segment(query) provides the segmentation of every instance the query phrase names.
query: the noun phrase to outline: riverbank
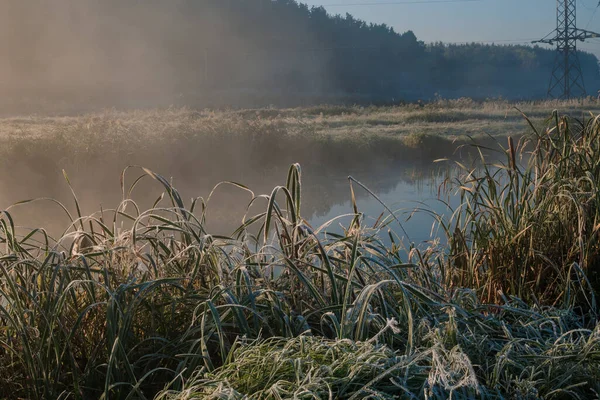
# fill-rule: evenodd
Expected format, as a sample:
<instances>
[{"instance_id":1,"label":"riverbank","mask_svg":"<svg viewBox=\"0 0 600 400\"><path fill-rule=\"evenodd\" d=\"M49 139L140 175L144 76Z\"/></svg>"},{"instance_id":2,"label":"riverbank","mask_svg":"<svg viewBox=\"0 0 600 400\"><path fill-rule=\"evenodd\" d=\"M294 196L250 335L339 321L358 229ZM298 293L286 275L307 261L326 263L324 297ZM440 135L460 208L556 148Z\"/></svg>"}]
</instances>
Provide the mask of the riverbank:
<instances>
[{"instance_id":1,"label":"riverbank","mask_svg":"<svg viewBox=\"0 0 600 400\"><path fill-rule=\"evenodd\" d=\"M388 213L368 225L357 207L340 235L308 224L304 218L303 173L296 163L281 178L282 185L259 195L238 184L230 184L260 208L246 216L230 236L213 235L206 230L204 199L186 200L167 179L147 169L129 168L122 181L124 194L140 181L151 181L163 188L165 194L147 209L128 199L90 215L71 213L63 236L51 239L42 228L17 234L11 209L0 216L0 363L0 398L155 398L160 399L225 398L423 398L563 398L590 398L600 391L600 320L597 306L600 210L600 118L582 122L556 115L542 130L532 130L522 142L511 137L498 148L503 160L474 170L467 166L448 183L448 189L458 192L462 203L453 216L438 219L448 245L432 243L428 249L415 249L391 226L399 222Z\"/></svg>"}]
</instances>

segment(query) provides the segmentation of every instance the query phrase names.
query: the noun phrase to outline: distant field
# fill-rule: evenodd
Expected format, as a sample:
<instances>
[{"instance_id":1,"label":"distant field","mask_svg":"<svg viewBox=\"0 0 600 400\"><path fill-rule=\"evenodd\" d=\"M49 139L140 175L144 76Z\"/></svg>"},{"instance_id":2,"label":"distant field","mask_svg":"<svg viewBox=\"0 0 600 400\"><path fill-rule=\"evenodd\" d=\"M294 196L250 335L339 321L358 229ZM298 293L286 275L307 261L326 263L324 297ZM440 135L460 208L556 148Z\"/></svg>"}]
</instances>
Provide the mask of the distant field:
<instances>
[{"instance_id":1,"label":"distant field","mask_svg":"<svg viewBox=\"0 0 600 400\"><path fill-rule=\"evenodd\" d=\"M410 104L393 107L328 106L288 109L194 110L180 108L130 111L108 110L95 113L71 116L26 116L0 118L0 167L22 165L48 172L48 167L64 168L85 163L121 164L128 163L147 165L147 161L169 175L176 154L177 161L184 169L187 164L204 167L214 166L213 161L219 161L218 169L226 171L238 165L262 169L294 162L331 164L345 168L402 160L419 162L452 155L457 146L509 136L517 137L529 131L529 126L520 110L537 126L542 126L554 109L581 119L600 111L600 102L591 98L583 101L551 101L513 104L503 101L475 102L469 99L443 100L426 104Z\"/></svg>"},{"instance_id":2,"label":"distant field","mask_svg":"<svg viewBox=\"0 0 600 400\"><path fill-rule=\"evenodd\" d=\"M337 106L331 105L286 109L271 108L232 110L192 110L183 108L127 111L109 110L72 116L51 116L31 115L0 118L0 138L46 138L54 136L65 135L87 136L101 134L107 138L126 133L132 140L141 135L155 139L161 135L181 135L186 133L209 134L258 133L257 128L266 128L267 133L274 130L291 135L302 134L324 134L338 136L365 135L403 137L414 135L439 135L450 139L461 138L467 135L478 137L484 135L501 136L526 131L526 124L519 110L533 120L539 122L549 117L553 109L578 117L600 111L600 102L593 98L585 100L511 103L503 101L476 102L469 99L444 100L423 104L409 104L390 107Z\"/></svg>"}]
</instances>

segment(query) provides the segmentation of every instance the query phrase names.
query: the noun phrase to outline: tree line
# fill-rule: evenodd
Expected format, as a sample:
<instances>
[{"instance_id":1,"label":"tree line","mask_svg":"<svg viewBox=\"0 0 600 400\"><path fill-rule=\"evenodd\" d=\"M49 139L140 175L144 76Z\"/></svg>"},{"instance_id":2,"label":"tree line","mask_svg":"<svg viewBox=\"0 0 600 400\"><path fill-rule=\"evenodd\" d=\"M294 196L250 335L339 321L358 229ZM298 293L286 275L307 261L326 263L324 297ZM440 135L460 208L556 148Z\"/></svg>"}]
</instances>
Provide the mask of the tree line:
<instances>
[{"instance_id":1,"label":"tree line","mask_svg":"<svg viewBox=\"0 0 600 400\"><path fill-rule=\"evenodd\" d=\"M123 105L140 106L182 103L194 106L230 106L293 105L320 102L382 103L432 98L437 95L445 97L500 97L516 99L545 97L555 58L555 51L537 46L507 45L423 43L411 30L401 33L384 24L367 23L350 15L329 15L323 7L310 7L294 0L106 0L57 1L31 0L27 2L8 0L0 5L0 55L0 88L16 97L60 99L64 102L86 100L104 105ZM595 93L600 86L598 59L592 54L579 52L588 92Z\"/></svg>"}]
</instances>

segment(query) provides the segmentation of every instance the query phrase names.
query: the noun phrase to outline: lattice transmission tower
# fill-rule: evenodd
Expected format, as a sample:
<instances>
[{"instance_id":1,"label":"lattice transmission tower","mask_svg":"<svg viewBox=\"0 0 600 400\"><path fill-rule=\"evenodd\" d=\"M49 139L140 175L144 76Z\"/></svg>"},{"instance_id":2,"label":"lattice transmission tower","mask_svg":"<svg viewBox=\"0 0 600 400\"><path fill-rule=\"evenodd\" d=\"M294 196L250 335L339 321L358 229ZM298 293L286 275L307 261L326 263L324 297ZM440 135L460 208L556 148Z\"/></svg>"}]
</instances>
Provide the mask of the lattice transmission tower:
<instances>
[{"instance_id":1,"label":"lattice transmission tower","mask_svg":"<svg viewBox=\"0 0 600 400\"><path fill-rule=\"evenodd\" d=\"M576 97L581 97L586 95L584 80L577 50L577 42L592 38L600 37L600 34L583 29L578 29L576 22L576 0L557 0L557 28L541 40L534 41L533 43L546 43L551 45L556 44L556 58L548 90L548 96L555 98L566 99Z\"/></svg>"}]
</instances>

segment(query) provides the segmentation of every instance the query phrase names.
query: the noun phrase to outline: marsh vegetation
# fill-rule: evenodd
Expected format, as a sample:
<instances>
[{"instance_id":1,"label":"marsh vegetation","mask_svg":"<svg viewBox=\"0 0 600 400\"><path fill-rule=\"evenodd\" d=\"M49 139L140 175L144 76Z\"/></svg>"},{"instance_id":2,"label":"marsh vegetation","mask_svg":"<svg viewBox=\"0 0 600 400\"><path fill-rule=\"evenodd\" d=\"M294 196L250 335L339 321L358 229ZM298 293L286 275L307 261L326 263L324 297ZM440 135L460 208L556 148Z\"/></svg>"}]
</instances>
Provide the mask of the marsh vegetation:
<instances>
[{"instance_id":1,"label":"marsh vegetation","mask_svg":"<svg viewBox=\"0 0 600 400\"><path fill-rule=\"evenodd\" d=\"M199 113L181 110L121 114L114 112L69 118L8 119L1 122L6 133L20 126L21 136L3 135L3 192L15 189L9 196L24 195L23 174L37 174L42 177L54 168L74 169L67 182L56 179L41 187L60 199L65 190L64 205L48 200L53 211L29 219L39 228L26 228L20 223L21 210L35 209L41 201L23 203L0 213L0 398L276 399L276 398L589 398L600 394L600 324L596 296L600 287L600 119L589 114L580 119L555 114L550 120L547 105L521 105L529 108L530 120L509 113L497 103L473 105L471 102L384 109L326 107L312 110L255 110ZM374 222L358 208L358 194L368 180L349 179L349 219L333 219L320 227L309 223L312 205L326 202L319 187L306 193L301 165L341 169L355 175L368 166L383 174L401 159L428 165L434 157L458 167L439 189L454 194L460 203L451 213L432 213L444 238L425 247L414 247L403 231L404 219L385 210ZM217 163L216 145L239 146L237 161L246 169L277 175L279 184L245 185L240 173L239 183L222 183L246 202L247 210L225 235L206 227L212 211L208 194L182 195L177 182L209 183L217 170L230 171L228 162ZM96 211L85 212L77 188L86 182L108 192L106 181L115 181L114 193ZM443 134L449 120L462 128L486 122L486 128L471 135L482 140ZM581 104L561 104L573 116L581 117ZM123 170L118 162L152 164ZM175 176L174 181L157 173L162 168ZM65 221L46 230L46 220ZM438 129L439 136L415 129Z\"/></svg>"}]
</instances>

